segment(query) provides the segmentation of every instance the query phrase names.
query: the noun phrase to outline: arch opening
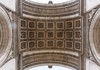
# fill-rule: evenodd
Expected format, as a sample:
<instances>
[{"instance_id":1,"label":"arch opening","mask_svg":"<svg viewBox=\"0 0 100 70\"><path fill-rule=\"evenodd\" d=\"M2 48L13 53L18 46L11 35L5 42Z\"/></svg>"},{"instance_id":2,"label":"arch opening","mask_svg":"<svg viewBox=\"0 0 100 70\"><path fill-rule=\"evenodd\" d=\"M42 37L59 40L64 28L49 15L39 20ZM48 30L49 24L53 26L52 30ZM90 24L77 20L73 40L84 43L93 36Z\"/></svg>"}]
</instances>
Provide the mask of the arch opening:
<instances>
[{"instance_id":1,"label":"arch opening","mask_svg":"<svg viewBox=\"0 0 100 70\"><path fill-rule=\"evenodd\" d=\"M62 3L72 1L70 0L29 0L34 2L41 3L48 4L49 2L53 2L53 4ZM51 4L52 3L50 3L50 4Z\"/></svg>"},{"instance_id":2,"label":"arch opening","mask_svg":"<svg viewBox=\"0 0 100 70\"><path fill-rule=\"evenodd\" d=\"M73 70L73 69L65 67L59 66L53 66L52 68L48 68L48 66L41 66L37 67L29 69L30 70Z\"/></svg>"},{"instance_id":3,"label":"arch opening","mask_svg":"<svg viewBox=\"0 0 100 70\"><path fill-rule=\"evenodd\" d=\"M44 64L36 64L38 65L29 66L23 70L78 70L74 68L73 67L61 64L56 64L52 63L46 64L42 63ZM49 68L49 66L50 66L50 67ZM52 66L52 67L51 68L51 66Z\"/></svg>"}]
</instances>

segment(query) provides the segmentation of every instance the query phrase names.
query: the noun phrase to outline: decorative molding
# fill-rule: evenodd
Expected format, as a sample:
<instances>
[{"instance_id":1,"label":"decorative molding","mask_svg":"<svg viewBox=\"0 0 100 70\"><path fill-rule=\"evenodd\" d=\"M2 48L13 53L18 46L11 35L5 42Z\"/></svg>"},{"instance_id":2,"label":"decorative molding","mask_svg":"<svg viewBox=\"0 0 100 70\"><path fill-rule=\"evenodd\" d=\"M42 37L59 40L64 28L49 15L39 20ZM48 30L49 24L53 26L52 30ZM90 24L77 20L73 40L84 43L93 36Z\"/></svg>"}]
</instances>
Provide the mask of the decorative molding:
<instances>
[{"instance_id":1,"label":"decorative molding","mask_svg":"<svg viewBox=\"0 0 100 70\"><path fill-rule=\"evenodd\" d=\"M42 53L39 54L35 54L27 56L24 56L22 60L23 65L23 69L27 68L27 67L35 65L49 63L47 64L53 63L58 64L67 65L73 67L77 69L79 68L79 66L80 60L79 62L80 59L78 57L72 56L65 54L51 53L47 53L41 54Z\"/></svg>"},{"instance_id":2,"label":"decorative molding","mask_svg":"<svg viewBox=\"0 0 100 70\"><path fill-rule=\"evenodd\" d=\"M68 20L70 19L56 20L45 20L47 19L43 20L39 19L37 22L37 20L31 21L31 20L26 18L25 20L24 18L24 20L29 23L26 23L27 26L30 23L28 22L33 22L30 24L32 24L37 27L29 28L30 27L24 28L20 28L20 29L22 33L20 38L20 42L25 42L26 40L27 44L30 42L28 41L33 42L35 41L37 43L34 45L38 47L34 48L33 47L32 50L31 49L31 48L29 48L29 45L28 46L28 49L26 50L30 49L32 52L33 49L34 50L38 49L37 50L39 49L41 50L44 49L48 49L48 50L52 49L56 49L69 50L75 51L79 52L80 50L80 53L83 48L82 45L82 24L81 20L83 19L79 18L72 19ZM78 49L75 44L76 44L76 40L78 43L79 41L78 46L80 45L80 48ZM79 27L77 29L76 25L76 21L80 21L78 22L79 26L78 24ZM49 24L48 26L48 22L50 24L52 24L52 28L51 25L48 29ZM39 47L39 43L41 43L42 48L41 46L41 48ZM52 45L52 48L51 48L47 46ZM50 42L51 41L53 42Z\"/></svg>"},{"instance_id":3,"label":"decorative molding","mask_svg":"<svg viewBox=\"0 0 100 70\"><path fill-rule=\"evenodd\" d=\"M58 16L71 15L77 13L79 13L79 1L77 0L75 0L71 3L67 3L69 4L65 3L63 6L63 4L61 5L57 4L59 5L53 5L55 4L51 5L46 4L48 5L43 4L45 5L40 5L39 3L39 5L35 3L31 3L28 1L23 1L22 6L22 10L23 14L33 15L38 16L51 17L49 16L54 17ZM52 12L51 13L51 11L52 11Z\"/></svg>"}]
</instances>

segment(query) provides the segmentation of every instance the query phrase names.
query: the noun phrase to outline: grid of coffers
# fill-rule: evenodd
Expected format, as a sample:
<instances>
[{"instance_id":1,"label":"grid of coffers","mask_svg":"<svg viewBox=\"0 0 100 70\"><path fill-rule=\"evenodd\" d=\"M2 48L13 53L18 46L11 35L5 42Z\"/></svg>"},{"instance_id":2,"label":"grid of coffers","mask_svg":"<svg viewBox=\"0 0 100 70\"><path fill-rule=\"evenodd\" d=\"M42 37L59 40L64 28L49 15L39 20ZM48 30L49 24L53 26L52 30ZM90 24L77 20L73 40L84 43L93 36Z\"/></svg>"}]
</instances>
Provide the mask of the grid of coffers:
<instances>
[{"instance_id":1,"label":"grid of coffers","mask_svg":"<svg viewBox=\"0 0 100 70\"><path fill-rule=\"evenodd\" d=\"M82 51L82 23L80 18L78 18L73 20L69 19L71 20L59 20L61 21L57 20L56 21L54 20L44 20L40 21L39 19L39 21L33 20L35 21L31 20L23 19L21 20L20 29L20 50L23 51L28 50L43 49L62 49L67 50L65 49L77 51Z\"/></svg>"}]
</instances>

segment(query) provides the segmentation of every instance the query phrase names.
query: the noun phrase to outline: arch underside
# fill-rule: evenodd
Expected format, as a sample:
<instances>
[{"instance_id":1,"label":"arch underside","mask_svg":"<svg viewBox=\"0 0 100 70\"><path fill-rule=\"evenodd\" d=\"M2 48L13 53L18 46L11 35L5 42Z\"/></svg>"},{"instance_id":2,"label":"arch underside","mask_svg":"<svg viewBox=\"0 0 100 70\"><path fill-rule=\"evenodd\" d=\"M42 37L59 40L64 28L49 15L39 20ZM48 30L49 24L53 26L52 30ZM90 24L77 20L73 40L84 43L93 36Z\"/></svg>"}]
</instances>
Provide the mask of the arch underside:
<instances>
[{"instance_id":1,"label":"arch underside","mask_svg":"<svg viewBox=\"0 0 100 70\"><path fill-rule=\"evenodd\" d=\"M21 55L20 62L21 60L21 66L22 70L32 66L38 66L42 64L51 64L60 65L69 66L77 70L81 69L81 61L82 61L81 57L83 54L83 36L82 38L83 30L83 24L82 19L83 21L82 15L81 17L80 12L79 1L77 0L73 0L72 2L60 4L55 4L51 5L47 4L46 5L42 4L32 3L30 1L24 0L22 3L22 7L21 12L22 18L21 16L20 21L19 28L20 26L19 33L19 51Z\"/></svg>"},{"instance_id":2,"label":"arch underside","mask_svg":"<svg viewBox=\"0 0 100 70\"><path fill-rule=\"evenodd\" d=\"M12 30L11 21L8 14L7 9L6 11L5 7L3 7L0 3L0 66L2 66L6 61L9 54L11 50L12 40Z\"/></svg>"},{"instance_id":3,"label":"arch underside","mask_svg":"<svg viewBox=\"0 0 100 70\"><path fill-rule=\"evenodd\" d=\"M79 68L79 63L80 65L79 59L80 61L79 57L69 55L65 54L57 53L41 53L37 54L33 54L21 57L24 59L22 59L22 63L23 67L22 65L23 69L25 69L29 67L33 66L33 67L41 65L50 65L48 64L56 65L69 66L78 70Z\"/></svg>"},{"instance_id":4,"label":"arch underside","mask_svg":"<svg viewBox=\"0 0 100 70\"><path fill-rule=\"evenodd\" d=\"M93 17L91 21L91 23L89 31L89 38L90 46L93 56L96 60L97 63L100 64L100 8L98 8L98 9L92 17Z\"/></svg>"},{"instance_id":5,"label":"arch underside","mask_svg":"<svg viewBox=\"0 0 100 70\"><path fill-rule=\"evenodd\" d=\"M34 67L42 65L55 65L68 66L74 68L72 69L80 70L84 70L85 68L86 55L88 55L86 50L87 50L86 44L87 40L90 44L90 47L93 55L99 64L100 64L100 20L100 9L96 10L95 14L93 14L94 10L92 12L92 19L90 14L90 28L89 33L87 32L85 32L87 27L84 19L86 19L83 17L88 15L83 14L81 10L81 6L80 4L81 0L74 0L67 3L53 4L48 4L32 3L28 0L22 0L19 6L20 6L19 11L20 17L19 14L15 20L16 22L16 26L17 27L18 24L18 39L14 39L19 42L17 44L15 48L17 48L17 50L14 49L16 56L16 52L18 54L18 58L19 70L26 70L32 67ZM8 13L12 15L9 17L7 10L4 7L0 6L0 66L2 66L6 61L7 57L8 57L11 50L12 42L12 31L14 32L14 30L12 30L12 26L10 19L10 18L13 15L10 13ZM88 37L83 37L86 36L87 36L88 34ZM15 38L17 38L17 37L13 36ZM15 29L16 32L17 32L17 30ZM15 16L14 14L13 18ZM87 31L89 29L88 27ZM86 38L88 38L88 39L84 39ZM17 34L17 33L16 33L13 34Z\"/></svg>"}]
</instances>

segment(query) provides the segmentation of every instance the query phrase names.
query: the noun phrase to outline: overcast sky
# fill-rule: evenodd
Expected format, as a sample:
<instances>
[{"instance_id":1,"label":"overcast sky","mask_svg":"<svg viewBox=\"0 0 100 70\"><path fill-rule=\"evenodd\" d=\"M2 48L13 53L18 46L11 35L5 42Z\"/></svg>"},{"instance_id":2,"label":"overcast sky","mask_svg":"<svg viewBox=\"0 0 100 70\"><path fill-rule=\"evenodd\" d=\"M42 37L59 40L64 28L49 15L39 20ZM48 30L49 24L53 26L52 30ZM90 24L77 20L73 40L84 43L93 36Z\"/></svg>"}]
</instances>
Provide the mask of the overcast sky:
<instances>
[{"instance_id":1,"label":"overcast sky","mask_svg":"<svg viewBox=\"0 0 100 70\"><path fill-rule=\"evenodd\" d=\"M53 66L53 68L51 69L48 68L48 66L39 66L41 67L36 67L32 69L28 69L31 70L72 70L64 67L57 66Z\"/></svg>"},{"instance_id":2,"label":"overcast sky","mask_svg":"<svg viewBox=\"0 0 100 70\"><path fill-rule=\"evenodd\" d=\"M71 0L31 0L31 1L43 3L48 3L49 1L53 1L53 3L59 3L69 1Z\"/></svg>"}]
</instances>

